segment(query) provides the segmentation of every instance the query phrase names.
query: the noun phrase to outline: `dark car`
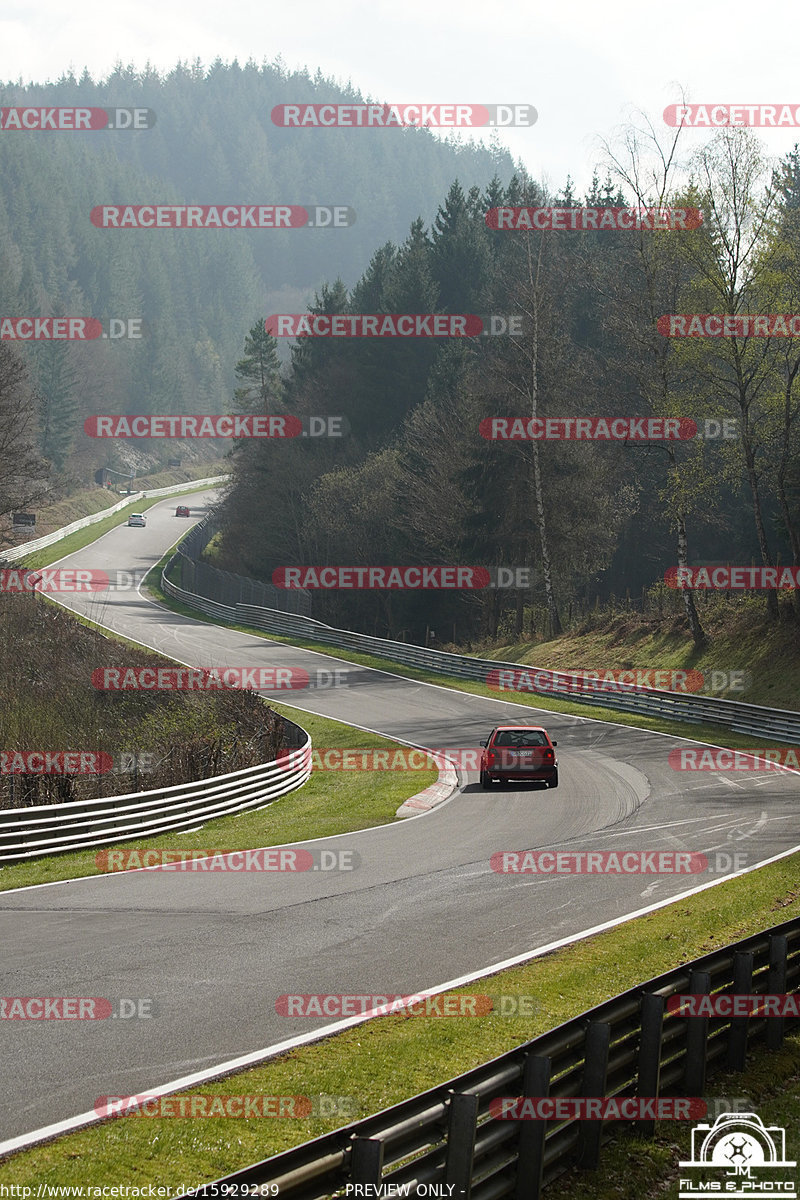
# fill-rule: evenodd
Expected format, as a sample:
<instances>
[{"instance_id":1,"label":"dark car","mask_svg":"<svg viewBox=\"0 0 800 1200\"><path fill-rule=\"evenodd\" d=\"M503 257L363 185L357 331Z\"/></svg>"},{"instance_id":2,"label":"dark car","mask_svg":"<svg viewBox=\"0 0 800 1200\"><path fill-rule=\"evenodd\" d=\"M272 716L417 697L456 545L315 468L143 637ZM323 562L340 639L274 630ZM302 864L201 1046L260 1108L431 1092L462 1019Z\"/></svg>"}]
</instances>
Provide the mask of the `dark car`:
<instances>
[{"instance_id":1,"label":"dark car","mask_svg":"<svg viewBox=\"0 0 800 1200\"><path fill-rule=\"evenodd\" d=\"M190 508L187 506L178 506L175 513L176 517L190 517Z\"/></svg>"},{"instance_id":2,"label":"dark car","mask_svg":"<svg viewBox=\"0 0 800 1200\"><path fill-rule=\"evenodd\" d=\"M526 780L544 782L551 788L558 787L558 761L555 754L556 741L551 740L546 730L540 727L504 725L495 728L487 740L480 743L484 748L481 758L480 784L486 790L496 782L522 781Z\"/></svg>"}]
</instances>

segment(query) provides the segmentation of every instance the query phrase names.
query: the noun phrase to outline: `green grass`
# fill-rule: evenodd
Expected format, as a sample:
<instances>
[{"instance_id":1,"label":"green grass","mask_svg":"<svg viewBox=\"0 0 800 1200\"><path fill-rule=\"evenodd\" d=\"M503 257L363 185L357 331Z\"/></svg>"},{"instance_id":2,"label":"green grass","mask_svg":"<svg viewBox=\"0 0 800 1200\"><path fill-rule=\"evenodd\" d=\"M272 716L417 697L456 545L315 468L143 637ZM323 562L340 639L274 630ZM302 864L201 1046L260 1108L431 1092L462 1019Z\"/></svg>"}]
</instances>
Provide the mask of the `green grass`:
<instances>
[{"instance_id":1,"label":"green grass","mask_svg":"<svg viewBox=\"0 0 800 1200\"><path fill-rule=\"evenodd\" d=\"M684 616L643 617L635 613L593 617L578 629L546 641L512 641L500 639L477 646L473 652L479 656L530 664L554 670L653 668L698 670L709 679L712 671L747 670L753 676L746 692L720 691L713 694L758 705L796 710L800 708L800 640L789 602L782 599L782 620L771 624L764 620L764 600L753 596L724 599L706 595L698 596L700 617L709 639L699 652L688 635Z\"/></svg>"},{"instance_id":2,"label":"green grass","mask_svg":"<svg viewBox=\"0 0 800 1200\"><path fill-rule=\"evenodd\" d=\"M0 1165L0 1184L197 1184L211 1180L439 1084L660 973L800 913L797 879L800 854L745 876L730 881L515 968L457 990L463 993L533 996L536 1008L532 1018L503 1017L495 1012L483 1017L441 1018L399 1014L381 1018L215 1083L199 1086L186 1094L339 1096L352 1098L352 1117L269 1120L129 1118L110 1121L13 1156ZM617 1148L627 1172L637 1172L624 1180L625 1191L582 1192L591 1176L581 1174L578 1194L640 1197L651 1193L650 1184L674 1174L676 1138L689 1135L671 1124L660 1127L659 1140L632 1154L628 1138ZM764 1087L796 1075L800 1061L800 1042L794 1037L783 1051L757 1057L755 1070ZM755 1085L746 1075L723 1087L724 1094L750 1095ZM303 1019L286 1019L286 1036L303 1032ZM617 1175L609 1188L622 1186Z\"/></svg>"},{"instance_id":3,"label":"green grass","mask_svg":"<svg viewBox=\"0 0 800 1200\"><path fill-rule=\"evenodd\" d=\"M414 771L411 778L401 771L315 771L303 788L273 802L265 809L212 820L196 832L164 835L115 844L116 848L247 849L270 846L350 832L393 821L400 804L436 781L438 774L435 769ZM0 867L0 892L27 886L101 874L96 859L99 848L92 849L38 858L32 862ZM342 723L270 701L270 707L310 732L313 745L337 749L394 749L400 744ZM115 633L105 635L160 659L165 656ZM160 579L161 569L173 554L173 546L152 571L152 576ZM72 613L72 618L87 626L96 627L90 619ZM175 606L194 617L194 613L182 606Z\"/></svg>"},{"instance_id":4,"label":"green grass","mask_svg":"<svg viewBox=\"0 0 800 1200\"><path fill-rule=\"evenodd\" d=\"M718 1173L679 1168L678 1163L691 1157L691 1123L665 1122L657 1126L653 1140L640 1138L628 1129L620 1131L614 1141L603 1150L599 1169L595 1173L572 1168L546 1189L547 1200L569 1200L577 1194L587 1200L639 1200L646 1196L662 1196L669 1200L678 1195L680 1178L690 1177L695 1184L701 1179L721 1179ZM786 1130L786 1159L800 1162L800 1033L792 1032L780 1050L769 1052L761 1048L744 1073L712 1076L707 1096L738 1100L738 1111L756 1111L766 1126L777 1125ZM776 1180L792 1179L796 1173L790 1169L776 1170L767 1177ZM743 1100L751 1103L744 1108Z\"/></svg>"},{"instance_id":5,"label":"green grass","mask_svg":"<svg viewBox=\"0 0 800 1200\"><path fill-rule=\"evenodd\" d=\"M222 1081L192 1089L193 1094L329 1095L352 1098L353 1112L330 1119L262 1120L119 1119L16 1155L0 1165L0 1183L82 1185L121 1184L198 1185L394 1103L475 1066L661 972L800 913L797 879L800 854L740 877L459 991L534 996L535 1016L524 1019L497 1016L457 1020L395 1015L377 1020ZM688 1128L662 1124L654 1142L635 1143L624 1135L604 1153L604 1168L598 1173L566 1176L547 1194L635 1197L675 1190L676 1163L688 1146ZM764 1119L796 1125L799 1114L797 1097L773 1098L780 1085L796 1080L800 1069L800 1038L792 1037L781 1052L760 1054L746 1075L717 1081L716 1094L751 1095ZM742 747L777 744L711 727L669 722L547 698L521 694L513 698L522 704ZM383 660L310 642L260 634L351 661L476 694L498 697L484 685L459 682ZM254 817L276 819L262 845L322 834L283 832L294 824L293 804L300 808L321 777L318 773L307 786ZM336 731L313 732L317 718L304 714L300 720L316 740L330 746L386 744L383 740L336 725L340 738L353 737L353 742L335 741ZM359 815L339 811L326 792L319 794L319 819L331 822L324 832L344 832ZM342 803L353 789L354 777L344 773L325 784L342 782ZM208 828L197 836L199 846L224 846ZM359 828L388 819L370 810ZM287 1020L287 1036L302 1031L302 1020ZM161 597L170 608L196 617L190 609ZM388 773L382 773L382 784L393 783ZM226 818L232 825L250 818ZM373 794L359 810L377 800ZM428 782L420 771L419 788Z\"/></svg>"},{"instance_id":6,"label":"green grass","mask_svg":"<svg viewBox=\"0 0 800 1200\"><path fill-rule=\"evenodd\" d=\"M76 520L98 512L119 500L126 480L118 475L118 484L113 488L102 488L95 484L89 487L72 492L54 503L37 506L37 525L41 531L39 536L62 527ZM133 491L144 491L181 484L226 473L229 465L223 459L195 464L191 467L173 468L137 477L132 482Z\"/></svg>"},{"instance_id":7,"label":"green grass","mask_svg":"<svg viewBox=\"0 0 800 1200\"><path fill-rule=\"evenodd\" d=\"M437 780L436 769L413 771L315 771L303 788L271 802L266 808L208 821L202 829L189 833L166 833L114 845L128 848L209 849L233 850L271 846L354 831L393 821L398 807L408 798ZM59 880L95 876L101 872L96 864L97 848L58 855L0 868L0 891ZM311 735L313 744L333 748L395 748L397 743L373 734L362 732L347 725L270 702L270 708L301 724Z\"/></svg>"},{"instance_id":8,"label":"green grass","mask_svg":"<svg viewBox=\"0 0 800 1200\"><path fill-rule=\"evenodd\" d=\"M143 512L171 496L163 496L134 499L123 508L105 518L58 541L51 545L25 557L24 565L33 569L38 569L60 560L92 543L112 529L127 522L129 512ZM191 496L191 492L175 492L175 496Z\"/></svg>"},{"instance_id":9,"label":"green grass","mask_svg":"<svg viewBox=\"0 0 800 1200\"><path fill-rule=\"evenodd\" d=\"M343 649L305 638L287 637L258 630L246 625L217 621L166 595L156 581L160 581L162 568L169 559L168 553L151 573L144 586L151 596L176 613L266 639L326 654L346 661L459 691L538 709L558 713L562 713L654 731L736 749L784 747L785 743L734 732L722 726L667 720L589 704L529 693L499 693L482 683L453 678L347 648Z\"/></svg>"}]
</instances>

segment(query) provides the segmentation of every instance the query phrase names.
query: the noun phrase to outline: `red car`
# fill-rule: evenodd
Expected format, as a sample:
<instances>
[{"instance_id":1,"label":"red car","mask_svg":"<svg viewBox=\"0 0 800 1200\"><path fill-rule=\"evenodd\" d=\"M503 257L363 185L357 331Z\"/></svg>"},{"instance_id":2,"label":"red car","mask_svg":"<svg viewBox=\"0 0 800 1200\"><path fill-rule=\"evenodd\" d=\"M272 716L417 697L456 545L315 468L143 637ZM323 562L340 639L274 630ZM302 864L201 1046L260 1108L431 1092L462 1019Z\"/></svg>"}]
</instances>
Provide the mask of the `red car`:
<instances>
[{"instance_id":1,"label":"red car","mask_svg":"<svg viewBox=\"0 0 800 1200\"><path fill-rule=\"evenodd\" d=\"M551 788L558 787L558 761L555 754L556 741L552 741L544 728L527 726L504 725L495 727L489 738L481 743L484 748L481 758L480 785L487 790L496 782L522 781L526 780L544 782Z\"/></svg>"},{"instance_id":2,"label":"red car","mask_svg":"<svg viewBox=\"0 0 800 1200\"><path fill-rule=\"evenodd\" d=\"M190 517L190 511L189 507L185 506L178 506L175 513L176 517Z\"/></svg>"}]
</instances>

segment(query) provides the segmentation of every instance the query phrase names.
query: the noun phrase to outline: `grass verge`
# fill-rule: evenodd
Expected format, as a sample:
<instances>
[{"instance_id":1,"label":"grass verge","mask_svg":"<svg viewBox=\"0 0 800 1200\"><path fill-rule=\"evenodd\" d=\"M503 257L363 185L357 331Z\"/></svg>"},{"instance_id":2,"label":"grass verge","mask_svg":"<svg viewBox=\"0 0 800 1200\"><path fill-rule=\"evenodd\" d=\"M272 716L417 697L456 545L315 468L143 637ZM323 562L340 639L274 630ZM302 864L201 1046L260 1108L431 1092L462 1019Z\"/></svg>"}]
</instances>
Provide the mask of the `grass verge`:
<instances>
[{"instance_id":1,"label":"grass verge","mask_svg":"<svg viewBox=\"0 0 800 1200\"><path fill-rule=\"evenodd\" d=\"M685 615L667 611L663 616L643 616L635 612L591 614L578 628L551 639L514 640L501 638L476 645L475 655L563 671L590 669L696 670L705 676L707 695L713 683L715 695L759 705L792 710L800 710L800 644L796 612L789 600L780 595L781 619L773 623L765 620L763 596L706 593L694 593L707 639L702 648L697 650L687 632ZM670 605L680 605L680 599L672 592ZM731 672L743 673L733 682Z\"/></svg>"},{"instance_id":2,"label":"grass verge","mask_svg":"<svg viewBox=\"0 0 800 1200\"><path fill-rule=\"evenodd\" d=\"M700 1171L678 1167L678 1162L691 1159L691 1124L665 1122L656 1126L656 1136L651 1140L637 1137L630 1129L621 1129L615 1139L603 1151L599 1168L595 1173L572 1169L553 1182L546 1192L548 1200L569 1200L578 1194L585 1200L640 1200L645 1196L657 1196L670 1200L679 1194L679 1179L690 1177L695 1187L703 1180L720 1180L720 1170ZM777 1125L786 1130L786 1159L800 1162L800 1033L793 1031L779 1051L768 1052L761 1047L744 1073L712 1076L709 1099L719 1098L713 1114L705 1119L709 1125L721 1111L756 1112L766 1126ZM791 1178L793 1171L779 1169L769 1175L777 1192L779 1182ZM725 1195L724 1189L709 1194ZM752 1183L764 1177L755 1174ZM767 1184L767 1194L775 1194ZM755 1187L750 1194L759 1194Z\"/></svg>"},{"instance_id":3,"label":"grass verge","mask_svg":"<svg viewBox=\"0 0 800 1200\"><path fill-rule=\"evenodd\" d=\"M537 1008L533 1018L504 1018L496 1014L461 1021L401 1015L386 1017L190 1093L332 1096L350 1098L353 1108L348 1117L272 1121L216 1119L206 1126L188 1119L120 1119L16 1155L0 1165L1 1183L80 1185L125 1184L198 1185L327 1131L353 1116L365 1116L468 1069L633 986L649 977L800 912L796 883L800 854L739 879L731 880L696 895L460 991L535 996ZM679 1149L688 1147L688 1130L671 1128L636 1154L625 1137L604 1154L605 1170L596 1176L567 1177L555 1185L584 1195L637 1197L673 1188ZM775 1084L798 1078L800 1039L793 1036L779 1052L761 1055L747 1075L735 1077L737 1093L760 1098L762 1115L782 1125L787 1111L797 1118L797 1097L773 1098ZM721 745L747 746L775 744L707 727L668 722L532 696L514 697L532 706L688 736L719 737ZM292 643L365 665L483 695L493 695L484 685L457 682L378 659L292 639ZM357 732L357 745L368 745L368 735ZM287 1020L287 1037L301 1023ZM192 612L162 598L175 611ZM608 1191L587 1191L589 1182ZM613 1173L611 1154L622 1165ZM302 717L306 727L319 718Z\"/></svg>"},{"instance_id":4,"label":"grass verge","mask_svg":"<svg viewBox=\"0 0 800 1200\"><path fill-rule=\"evenodd\" d=\"M102 488L96 484L65 494L61 500L37 506L37 536L43 536L75 521L101 511L119 500L124 493L121 488ZM171 468L135 478L132 482L136 492L173 486L227 473L229 466L223 459L198 463L191 467L181 468Z\"/></svg>"},{"instance_id":5,"label":"grass verge","mask_svg":"<svg viewBox=\"0 0 800 1200\"><path fill-rule=\"evenodd\" d=\"M243 624L233 624L207 617L163 592L159 584L162 569L168 560L168 553L147 578L145 589L153 598L176 613L247 634L317 652L346 661L409 678L515 705L519 704L547 712L561 713L653 731L737 749L783 748L785 743L734 732L722 726L667 720L594 705L524 692L507 693L501 701L498 692L479 682L457 679L349 649L342 649L316 641L268 633ZM502 719L502 710L498 707L498 721Z\"/></svg>"},{"instance_id":6,"label":"grass verge","mask_svg":"<svg viewBox=\"0 0 800 1200\"><path fill-rule=\"evenodd\" d=\"M31 554L24 559L24 565L33 569L38 569L49 565L87 546L117 526L126 522L130 512L144 512L161 501L170 499L170 495L135 499L123 508L100 521L80 530L51 545ZM192 492L174 492L173 496L192 496ZM202 486L197 491L205 490Z\"/></svg>"},{"instance_id":7,"label":"grass verge","mask_svg":"<svg viewBox=\"0 0 800 1200\"><path fill-rule=\"evenodd\" d=\"M533 1017L501 1017L496 1011L479 1018L448 1019L398 1014L381 1018L226 1079L194 1089L186 1094L349 1097L353 1117L260 1120L256 1119L121 1118L15 1155L0 1164L1 1183L80 1185L199 1185L404 1099L482 1063L641 982L711 950L792 917L800 911L797 877L799 854L744 877L730 880L703 892L458 991L535 997ZM582 1173L578 1194L638 1197L660 1193L675 1174L675 1144L689 1132L662 1125L658 1139L632 1154L629 1139L620 1140L617 1152L624 1165L624 1193L617 1174L608 1191L584 1192L590 1177ZM734 1077L737 1096L795 1075L800 1065L800 1039L793 1037L781 1052L759 1053L748 1076ZM301 1018L286 1019L286 1037L303 1031ZM87 1021L87 1056L96 1032ZM797 1097L784 1099L796 1111Z\"/></svg>"},{"instance_id":8,"label":"grass verge","mask_svg":"<svg viewBox=\"0 0 800 1200\"><path fill-rule=\"evenodd\" d=\"M437 780L436 769L414 771L411 781L407 772L377 771L337 771L315 772L303 788L271 802L266 808L209 821L197 832L165 834L124 842L124 848L162 848L235 850L270 846L353 831L391 822L403 801ZM0 891L38 884L102 874L96 864L97 848L52 856L0 868ZM312 743L334 748L397 748L395 742L313 714L305 714L271 702L269 706L289 719L297 721L311 734Z\"/></svg>"}]
</instances>

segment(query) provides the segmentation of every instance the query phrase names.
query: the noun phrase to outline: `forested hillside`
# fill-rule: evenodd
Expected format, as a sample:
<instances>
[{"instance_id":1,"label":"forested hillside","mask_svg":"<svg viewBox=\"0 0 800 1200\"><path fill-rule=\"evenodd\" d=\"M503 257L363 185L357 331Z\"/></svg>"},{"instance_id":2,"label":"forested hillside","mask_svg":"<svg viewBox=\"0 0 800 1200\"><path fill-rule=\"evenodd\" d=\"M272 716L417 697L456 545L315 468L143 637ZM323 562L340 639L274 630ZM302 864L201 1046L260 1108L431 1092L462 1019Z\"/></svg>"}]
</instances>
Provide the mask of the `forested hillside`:
<instances>
[{"instance_id":1,"label":"forested hillside","mask_svg":"<svg viewBox=\"0 0 800 1200\"><path fill-rule=\"evenodd\" d=\"M433 219L439 199L455 176L486 186L496 172L510 178L512 161L505 151L441 141L425 130L295 130L276 127L269 116L274 105L289 101L350 101L361 97L321 76L287 72L280 64L217 64L209 68L184 64L165 75L120 67L102 83L69 75L50 85L0 85L0 106L118 106L148 108L156 115L153 129L54 132L7 129L0 133L0 317L71 315L143 320L142 339L77 343L30 343L18 347L40 398L38 447L58 471L73 471L84 482L96 467L137 461L129 446L100 445L82 435L84 417L97 412L225 412L242 341L257 311L274 308L301 309L323 280L340 276L351 287L366 266L375 245L403 238L414 218ZM342 229L134 230L95 228L89 214L96 205L160 202L207 204L341 204L356 210L355 225ZM151 443L138 445L141 463L169 452Z\"/></svg>"},{"instance_id":2,"label":"forested hillside","mask_svg":"<svg viewBox=\"0 0 800 1200\"><path fill-rule=\"evenodd\" d=\"M467 564L532 568L529 588L475 593L383 590L317 593L314 612L323 619L377 632L421 638L434 627L439 640L559 629L565 620L611 594L641 600L643 590L661 587L668 567L708 561L800 565L799 354L797 335L675 336L668 314L791 314L800 306L800 158L797 149L776 165L750 130L721 130L685 158L630 130L617 158L609 146L589 195L579 199L568 179L555 196L513 164L505 152L414 129L280 128L270 118L277 103L362 100L350 86L271 65L180 65L167 75L119 67L105 82L69 76L54 84L0 88L0 105L119 106L152 110L156 124L138 131L27 132L5 128L0 137L0 317L73 316L143 320L141 339L5 344L0 365L7 485L0 510L29 503L48 470L57 487L85 486L97 466L154 470L170 456L219 458L231 442L89 438L83 420L96 413L268 413L346 417L342 438L238 440L232 452L234 479L213 551L220 565L269 580L277 568L296 565ZM96 205L348 205L356 224L330 229L141 229L96 227L89 217ZM470 313L519 323L519 336L427 337L300 337L295 344L265 332L266 317L306 310L313 314ZM491 419L621 417L696 422L696 437L587 440L492 439L482 435ZM549 206L568 209L670 206L703 214L674 228L504 228L489 210ZM690 591L681 593L688 629L699 646L705 636ZM769 619L779 615L778 595L761 592Z\"/></svg>"},{"instance_id":3,"label":"forested hillside","mask_svg":"<svg viewBox=\"0 0 800 1200\"><path fill-rule=\"evenodd\" d=\"M349 627L419 639L435 628L439 641L464 640L477 633L558 633L565 618L614 593L640 603L643 589L664 589L667 568L694 563L800 563L800 408L797 391L800 349L792 336L670 337L663 334L665 314L775 314L796 312L800 291L799 160L795 151L773 175L754 137L745 130L717 134L695 159L696 180L655 199L703 211L703 224L670 230L543 232L491 228L485 214L498 206L580 205L572 193L551 198L531 179L465 190L453 183L432 225L417 221L402 244L381 246L354 289L333 281L318 294L312 313L429 312L503 314L521 317L522 337L299 337L288 376L279 380L270 337L260 358L274 361L263 389L263 410L346 414L353 432L337 442L237 443L235 487L226 505L221 564L269 579L277 567L292 564L503 564L533 566L532 587L502 592L316 590L315 615ZM479 430L489 418L639 417L672 422L697 436L591 440L487 440ZM617 181L595 188L584 204L596 207L652 203L654 194L635 193L636 177L619 170ZM700 645L705 635L690 591L681 591L688 630ZM778 594L761 591L766 616L778 617ZM255 345L251 337L241 377L253 379Z\"/></svg>"}]
</instances>

